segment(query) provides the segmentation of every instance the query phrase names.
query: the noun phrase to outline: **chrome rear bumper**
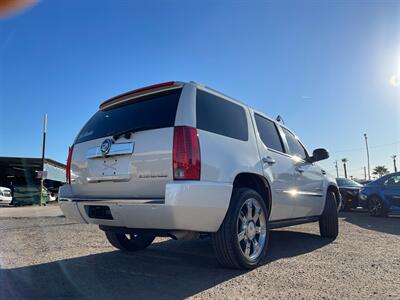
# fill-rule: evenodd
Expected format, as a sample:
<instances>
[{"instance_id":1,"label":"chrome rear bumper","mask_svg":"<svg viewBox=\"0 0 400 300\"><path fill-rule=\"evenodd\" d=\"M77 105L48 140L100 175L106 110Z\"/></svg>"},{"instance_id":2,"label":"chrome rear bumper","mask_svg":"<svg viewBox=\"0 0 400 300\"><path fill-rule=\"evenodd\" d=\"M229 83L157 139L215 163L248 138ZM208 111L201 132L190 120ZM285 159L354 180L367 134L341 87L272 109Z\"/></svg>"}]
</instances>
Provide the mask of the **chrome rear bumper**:
<instances>
[{"instance_id":1,"label":"chrome rear bumper","mask_svg":"<svg viewBox=\"0 0 400 300\"><path fill-rule=\"evenodd\" d=\"M166 184L165 199L122 199L118 198L108 199L104 199L80 197L73 197L71 189L68 185L61 187L59 195L60 206L65 216L78 222L131 228L152 229L183 230L206 232L216 232L219 228L223 220L228 209L232 191L232 185L225 183L219 183L199 181L184 181ZM109 206L113 220L90 218L87 213L86 206Z\"/></svg>"}]
</instances>

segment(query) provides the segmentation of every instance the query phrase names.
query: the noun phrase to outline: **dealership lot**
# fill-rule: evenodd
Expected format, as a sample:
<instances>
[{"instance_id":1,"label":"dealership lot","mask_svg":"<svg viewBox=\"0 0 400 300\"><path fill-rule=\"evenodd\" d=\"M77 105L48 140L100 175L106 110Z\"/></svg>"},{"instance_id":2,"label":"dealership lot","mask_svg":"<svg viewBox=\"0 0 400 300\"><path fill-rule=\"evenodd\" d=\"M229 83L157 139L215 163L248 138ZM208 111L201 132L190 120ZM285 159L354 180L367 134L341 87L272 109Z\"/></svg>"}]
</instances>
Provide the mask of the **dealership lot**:
<instances>
[{"instance_id":1,"label":"dealership lot","mask_svg":"<svg viewBox=\"0 0 400 300\"><path fill-rule=\"evenodd\" d=\"M340 237L333 242L319 238L317 224L302 225L272 232L268 258L262 266L249 272L224 269L217 264L209 239L194 241L174 241L167 239L159 239L145 251L125 254L112 248L96 226L75 224L57 213L57 207L42 208L50 213L30 216L26 213L15 216L11 208L0 208L0 299L17 298L70 297L93 298L178 298L191 297L205 299L212 297L219 298L308 298L377 298L400 299L400 218L373 218L363 212L344 213L340 215Z\"/></svg>"}]
</instances>

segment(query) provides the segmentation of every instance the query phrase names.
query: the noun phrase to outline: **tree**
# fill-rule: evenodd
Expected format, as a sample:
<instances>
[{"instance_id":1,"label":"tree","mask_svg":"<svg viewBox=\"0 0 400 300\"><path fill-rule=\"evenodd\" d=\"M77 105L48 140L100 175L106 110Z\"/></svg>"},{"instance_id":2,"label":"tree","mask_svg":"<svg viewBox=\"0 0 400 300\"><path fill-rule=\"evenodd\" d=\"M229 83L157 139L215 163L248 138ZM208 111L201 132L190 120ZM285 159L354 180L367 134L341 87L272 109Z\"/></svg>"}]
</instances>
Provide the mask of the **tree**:
<instances>
[{"instance_id":1,"label":"tree","mask_svg":"<svg viewBox=\"0 0 400 300\"><path fill-rule=\"evenodd\" d=\"M389 173L388 169L384 166L376 166L373 170L373 174L378 176L381 177L386 174Z\"/></svg>"},{"instance_id":2,"label":"tree","mask_svg":"<svg viewBox=\"0 0 400 300\"><path fill-rule=\"evenodd\" d=\"M347 177L347 165L348 159L346 158L344 158L340 160L343 162L344 173L346 179Z\"/></svg>"}]
</instances>

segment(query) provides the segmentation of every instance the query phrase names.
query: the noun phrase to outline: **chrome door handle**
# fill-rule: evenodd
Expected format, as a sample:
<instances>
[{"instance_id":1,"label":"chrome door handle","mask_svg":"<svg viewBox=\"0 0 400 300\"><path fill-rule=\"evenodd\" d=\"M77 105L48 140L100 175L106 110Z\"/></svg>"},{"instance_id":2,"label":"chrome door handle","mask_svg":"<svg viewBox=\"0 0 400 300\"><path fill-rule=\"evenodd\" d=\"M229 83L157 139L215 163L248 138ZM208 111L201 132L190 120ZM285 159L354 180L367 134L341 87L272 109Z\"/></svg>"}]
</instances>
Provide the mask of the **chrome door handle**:
<instances>
[{"instance_id":1,"label":"chrome door handle","mask_svg":"<svg viewBox=\"0 0 400 300\"><path fill-rule=\"evenodd\" d=\"M262 160L264 164L268 164L271 165L277 162L276 161L276 160L269 156L265 157L263 157Z\"/></svg>"},{"instance_id":2,"label":"chrome door handle","mask_svg":"<svg viewBox=\"0 0 400 300\"><path fill-rule=\"evenodd\" d=\"M302 173L306 170L302 167L300 166L295 168L297 172Z\"/></svg>"}]
</instances>

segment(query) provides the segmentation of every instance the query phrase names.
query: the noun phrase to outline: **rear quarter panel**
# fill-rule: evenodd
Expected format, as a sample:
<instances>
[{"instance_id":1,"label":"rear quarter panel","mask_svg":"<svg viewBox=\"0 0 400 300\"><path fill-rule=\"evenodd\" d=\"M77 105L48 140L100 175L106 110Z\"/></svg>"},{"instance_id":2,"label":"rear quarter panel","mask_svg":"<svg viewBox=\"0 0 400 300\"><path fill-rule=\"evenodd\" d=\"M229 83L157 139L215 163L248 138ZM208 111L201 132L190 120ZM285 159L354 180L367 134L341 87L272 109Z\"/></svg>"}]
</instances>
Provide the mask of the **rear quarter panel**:
<instances>
[{"instance_id":1,"label":"rear quarter panel","mask_svg":"<svg viewBox=\"0 0 400 300\"><path fill-rule=\"evenodd\" d=\"M237 174L245 172L256 173L262 176L262 167L260 161L251 118L249 110L247 106L221 94L208 90L207 92L234 103L242 107L245 111L249 136L247 141L243 141L199 129L198 134L200 146L201 158L201 180L208 181L230 183L232 184ZM196 112L196 97L197 89L202 89L202 87L188 82L184 86L177 112L175 126L186 126L197 127Z\"/></svg>"},{"instance_id":2,"label":"rear quarter panel","mask_svg":"<svg viewBox=\"0 0 400 300\"><path fill-rule=\"evenodd\" d=\"M248 140L244 141L228 137L202 130L198 130L201 153L201 180L225 182L233 183L233 182L237 174L247 172L262 175L262 168L255 138L252 122L247 108L242 106L245 110L246 114L248 131Z\"/></svg>"}]
</instances>

